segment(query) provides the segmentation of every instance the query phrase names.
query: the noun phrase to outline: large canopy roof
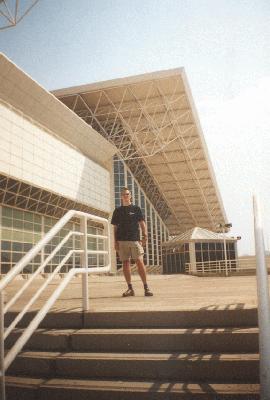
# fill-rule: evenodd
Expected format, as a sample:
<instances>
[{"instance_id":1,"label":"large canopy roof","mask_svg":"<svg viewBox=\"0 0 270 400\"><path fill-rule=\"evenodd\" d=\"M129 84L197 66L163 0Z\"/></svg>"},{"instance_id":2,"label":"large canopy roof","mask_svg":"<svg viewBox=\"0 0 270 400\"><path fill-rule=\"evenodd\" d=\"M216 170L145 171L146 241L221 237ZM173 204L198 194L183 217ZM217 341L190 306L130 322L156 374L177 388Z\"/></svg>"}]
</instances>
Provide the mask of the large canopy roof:
<instances>
[{"instance_id":1,"label":"large canopy roof","mask_svg":"<svg viewBox=\"0 0 270 400\"><path fill-rule=\"evenodd\" d=\"M207 228L216 231L218 224L227 222L225 213L217 185L190 90L187 81L184 68L164 71L58 90L53 92L59 99L111 142L118 148L120 157L123 158L159 212L172 235L178 234L196 226Z\"/></svg>"},{"instance_id":2,"label":"large canopy roof","mask_svg":"<svg viewBox=\"0 0 270 400\"><path fill-rule=\"evenodd\" d=\"M163 243L164 246L168 247L172 247L178 244L181 244L189 242L224 242L224 240L228 242L236 242L237 240L236 238L227 236L222 233L218 233L210 231L199 227L195 227L173 238L168 241Z\"/></svg>"}]
</instances>

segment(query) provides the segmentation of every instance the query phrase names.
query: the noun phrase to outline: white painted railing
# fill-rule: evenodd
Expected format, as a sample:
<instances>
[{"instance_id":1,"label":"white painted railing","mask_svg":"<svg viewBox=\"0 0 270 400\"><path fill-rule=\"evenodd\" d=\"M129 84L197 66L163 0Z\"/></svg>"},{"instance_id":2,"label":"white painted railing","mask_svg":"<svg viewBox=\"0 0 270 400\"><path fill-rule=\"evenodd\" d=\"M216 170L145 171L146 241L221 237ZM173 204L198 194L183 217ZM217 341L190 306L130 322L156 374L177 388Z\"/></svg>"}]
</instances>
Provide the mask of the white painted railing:
<instances>
[{"instance_id":1,"label":"white painted railing","mask_svg":"<svg viewBox=\"0 0 270 400\"><path fill-rule=\"evenodd\" d=\"M266 266L266 262L264 240L262 220L259 205L255 195L253 198L254 225L255 247L256 251L257 277L258 311L259 339L260 361L260 400L270 400L270 339L269 341L270 333L270 310L269 291L268 274Z\"/></svg>"},{"instance_id":2,"label":"white painted railing","mask_svg":"<svg viewBox=\"0 0 270 400\"><path fill-rule=\"evenodd\" d=\"M1 389L1 399L5 400L5 372L25 344L73 277L78 274L82 274L82 303L84 312L89 309L88 290L88 273L101 273L110 272L111 266L109 224L107 219L74 210L69 210L53 227L11 270L0 282L0 367ZM57 234L73 217L80 218L80 232L76 231L70 231L55 248L53 251L24 284L20 290L4 306L4 291L23 270L38 254ZM33 304L44 291L56 275L61 272L61 269L74 254L81 254L81 267L77 268L72 268L64 276L55 290L49 297L30 323L24 330L13 346L5 354L4 349L4 341L21 320ZM73 249L68 252L41 286L31 298L8 327L4 328L4 316L16 302L24 293L38 275L42 274L46 266L72 236L80 236L81 249ZM106 260L105 266L88 268L88 254L104 255ZM105 235L93 234L88 234L87 227L87 223L89 220L93 222L97 222L103 225ZM104 240L104 250L88 250L88 237Z\"/></svg>"},{"instance_id":3,"label":"white painted railing","mask_svg":"<svg viewBox=\"0 0 270 400\"><path fill-rule=\"evenodd\" d=\"M248 256L246 257L240 257L238 260L238 266L239 272L244 271L250 272L252 271L256 272L256 257L254 256ZM270 273L270 257L268 256L266 256L266 266Z\"/></svg>"},{"instance_id":4,"label":"white painted railing","mask_svg":"<svg viewBox=\"0 0 270 400\"><path fill-rule=\"evenodd\" d=\"M248 257L241 257L237 259L229 260L227 258L227 263L228 271L231 275L236 273L241 274L256 274L256 260L255 256L250 256ZM208 274L220 274L224 275L225 269L225 260L220 260L218 261L213 261L197 262L196 265L197 273L201 275ZM191 273L196 274L196 270L192 270L192 267L190 263L185 263L185 272L191 274ZM266 255L266 267L270 273L270 257Z\"/></svg>"},{"instance_id":5,"label":"white painted railing","mask_svg":"<svg viewBox=\"0 0 270 400\"><path fill-rule=\"evenodd\" d=\"M196 262L196 268L195 270L191 263L186 263L185 266L185 271L190 274L193 273L202 275L207 274L226 274L226 271L230 273L233 272L239 271L239 263L237 259L229 259L225 260L208 261L200 262ZM227 269L226 267L227 264Z\"/></svg>"}]
</instances>

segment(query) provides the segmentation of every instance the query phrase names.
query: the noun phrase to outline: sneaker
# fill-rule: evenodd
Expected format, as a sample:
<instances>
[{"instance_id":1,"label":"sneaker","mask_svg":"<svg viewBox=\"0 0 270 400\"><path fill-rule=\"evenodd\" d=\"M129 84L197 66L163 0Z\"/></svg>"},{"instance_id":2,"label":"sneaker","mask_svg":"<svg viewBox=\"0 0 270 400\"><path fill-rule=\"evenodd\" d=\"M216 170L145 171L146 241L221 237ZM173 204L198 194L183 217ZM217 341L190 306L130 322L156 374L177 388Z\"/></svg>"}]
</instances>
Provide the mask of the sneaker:
<instances>
[{"instance_id":1,"label":"sneaker","mask_svg":"<svg viewBox=\"0 0 270 400\"><path fill-rule=\"evenodd\" d=\"M153 296L153 294L148 287L146 290L145 288L145 296Z\"/></svg>"},{"instance_id":2,"label":"sneaker","mask_svg":"<svg viewBox=\"0 0 270 400\"><path fill-rule=\"evenodd\" d=\"M128 289L121 295L124 297L135 296L135 293L133 289Z\"/></svg>"}]
</instances>

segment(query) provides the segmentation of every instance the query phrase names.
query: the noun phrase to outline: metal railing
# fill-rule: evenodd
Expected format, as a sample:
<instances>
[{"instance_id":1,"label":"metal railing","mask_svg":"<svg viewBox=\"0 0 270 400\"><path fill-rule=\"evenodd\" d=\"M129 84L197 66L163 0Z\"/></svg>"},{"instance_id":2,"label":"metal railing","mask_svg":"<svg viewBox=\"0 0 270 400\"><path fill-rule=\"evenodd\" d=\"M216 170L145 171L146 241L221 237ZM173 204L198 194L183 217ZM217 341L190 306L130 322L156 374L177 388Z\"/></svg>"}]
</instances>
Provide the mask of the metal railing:
<instances>
[{"instance_id":1,"label":"metal railing","mask_svg":"<svg viewBox=\"0 0 270 400\"><path fill-rule=\"evenodd\" d=\"M5 400L5 372L10 365L58 298L74 276L78 274L82 274L82 307L85 312L89 309L88 290L88 273L101 273L110 272L111 266L109 224L107 219L70 209L51 229L9 272L0 282L0 367L1 389L1 399ZM68 233L41 264L20 289L5 305L4 302L4 291L24 269L38 254L62 229L72 218L78 218L80 221L80 231L69 231ZM27 312L48 286L56 275L60 273L62 268L74 253L80 255L81 259L81 267L72 267L60 282L54 291L48 298L32 320L10 349L5 354L4 347L4 342L8 336L23 318ZM48 276L45 281L28 302L18 314L8 327L4 328L4 316L30 286L38 275L42 275L46 266L67 242L72 237L80 237L81 249L71 248L62 260ZM101 266L88 268L88 254L100 255L104 255L104 266ZM103 225L104 235L88 233L87 224L89 220ZM88 250L88 238L94 238L98 240L103 240L105 249L101 250Z\"/></svg>"},{"instance_id":2,"label":"metal railing","mask_svg":"<svg viewBox=\"0 0 270 400\"><path fill-rule=\"evenodd\" d=\"M206 261L202 262L196 262L196 270L191 263L185 263L185 269L186 273L193 274L205 275L206 274L223 274L228 275L228 273L239 271L239 264L238 259L229 259L225 260Z\"/></svg>"},{"instance_id":3,"label":"metal railing","mask_svg":"<svg viewBox=\"0 0 270 400\"><path fill-rule=\"evenodd\" d=\"M257 273L257 284L258 306L259 343L260 359L260 400L270 400L270 339L269 341L270 333L270 310L269 291L268 274L266 264L264 240L262 220L259 205L255 195L253 199L254 227Z\"/></svg>"},{"instance_id":4,"label":"metal railing","mask_svg":"<svg viewBox=\"0 0 270 400\"><path fill-rule=\"evenodd\" d=\"M217 274L226 275L226 270L225 266L227 261L227 270L229 274L256 274L256 260L255 256L250 256L248 257L241 257L237 259L213 261L209 261L199 262L196 263L196 270L192 270L192 266L189 262L185 264L185 272L191 274L195 274L197 273L201 275L210 274ZM270 258L268 255L266 258L266 268L270 274Z\"/></svg>"},{"instance_id":5,"label":"metal railing","mask_svg":"<svg viewBox=\"0 0 270 400\"><path fill-rule=\"evenodd\" d=\"M240 257L238 260L238 270L239 272L243 271L250 272L256 272L256 257L254 256L249 256L245 257ZM268 256L266 256L266 266L269 272L270 272L270 257Z\"/></svg>"}]
</instances>

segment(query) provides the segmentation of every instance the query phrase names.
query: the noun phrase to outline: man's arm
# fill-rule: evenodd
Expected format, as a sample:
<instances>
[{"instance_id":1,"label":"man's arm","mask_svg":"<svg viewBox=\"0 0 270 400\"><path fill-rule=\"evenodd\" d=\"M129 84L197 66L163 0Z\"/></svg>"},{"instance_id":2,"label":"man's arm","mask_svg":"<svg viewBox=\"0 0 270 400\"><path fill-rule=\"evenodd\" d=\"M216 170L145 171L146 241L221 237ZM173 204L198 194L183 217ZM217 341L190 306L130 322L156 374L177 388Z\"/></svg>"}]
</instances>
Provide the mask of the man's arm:
<instances>
[{"instance_id":1,"label":"man's arm","mask_svg":"<svg viewBox=\"0 0 270 400\"><path fill-rule=\"evenodd\" d=\"M147 227L144 220L140 220L142 221L139 221L139 223L142 233L142 243L143 247L145 247L147 240Z\"/></svg>"},{"instance_id":2,"label":"man's arm","mask_svg":"<svg viewBox=\"0 0 270 400\"><path fill-rule=\"evenodd\" d=\"M119 249L119 244L117 240L117 225L113 225L114 235L114 247L117 252Z\"/></svg>"}]
</instances>

